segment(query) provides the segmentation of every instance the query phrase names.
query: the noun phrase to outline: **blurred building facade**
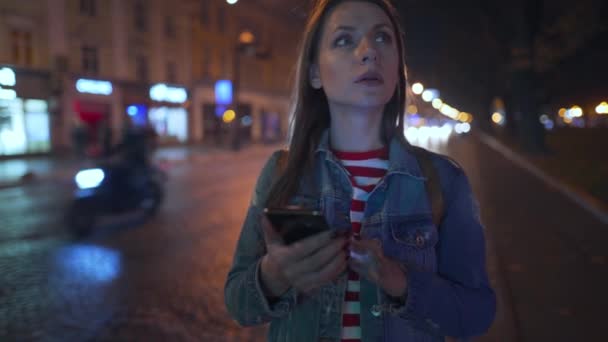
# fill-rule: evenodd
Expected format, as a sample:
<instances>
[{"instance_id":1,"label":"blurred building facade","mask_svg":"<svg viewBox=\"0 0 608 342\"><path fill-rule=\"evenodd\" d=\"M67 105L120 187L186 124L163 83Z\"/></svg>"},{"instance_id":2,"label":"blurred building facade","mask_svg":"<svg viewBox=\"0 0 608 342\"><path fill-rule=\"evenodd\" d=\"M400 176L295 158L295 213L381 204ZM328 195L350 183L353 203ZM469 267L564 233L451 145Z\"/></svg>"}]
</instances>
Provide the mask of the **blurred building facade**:
<instances>
[{"instance_id":1,"label":"blurred building facade","mask_svg":"<svg viewBox=\"0 0 608 342\"><path fill-rule=\"evenodd\" d=\"M240 79L239 104L235 108L244 136L255 141L283 134L287 125L288 79L295 61L299 24L250 2L243 1L231 6L222 0L39 0L35 1L0 1L0 68L0 156L68 150L78 145L93 154L105 144L118 141L125 125L151 124L159 134L161 143L173 144L196 143L220 138L226 128L216 107L214 87L216 81ZM235 49L239 34L244 31L254 34L256 47L266 49L266 57L239 55L239 74L235 74ZM278 131L267 128L278 126Z\"/></svg>"},{"instance_id":2,"label":"blurred building facade","mask_svg":"<svg viewBox=\"0 0 608 342\"><path fill-rule=\"evenodd\" d=\"M288 122L287 118L290 80L293 73L296 59L298 42L304 22L299 18L272 7L273 1L240 1L235 5L229 5L223 0L194 1L197 7L193 12L191 21L193 25L193 73L194 77L192 103L192 133L196 140L202 139L211 142L221 142L222 138L228 136L229 126L222 119L223 111L232 106L236 113L235 123L241 126L240 133L242 138L257 141L279 140L287 130ZM238 83L238 104L230 106L217 106L215 102L214 85L217 80L228 80ZM239 39L243 34L252 40L250 53L238 52Z\"/></svg>"},{"instance_id":3,"label":"blurred building facade","mask_svg":"<svg viewBox=\"0 0 608 342\"><path fill-rule=\"evenodd\" d=\"M50 132L49 100L51 96L50 89L50 71L48 66L49 50L49 38L44 34L48 27L48 17L44 8L40 8L39 4L31 2L2 1L0 5L0 155L25 153L46 152L51 149ZM10 68L5 65L9 64Z\"/></svg>"}]
</instances>

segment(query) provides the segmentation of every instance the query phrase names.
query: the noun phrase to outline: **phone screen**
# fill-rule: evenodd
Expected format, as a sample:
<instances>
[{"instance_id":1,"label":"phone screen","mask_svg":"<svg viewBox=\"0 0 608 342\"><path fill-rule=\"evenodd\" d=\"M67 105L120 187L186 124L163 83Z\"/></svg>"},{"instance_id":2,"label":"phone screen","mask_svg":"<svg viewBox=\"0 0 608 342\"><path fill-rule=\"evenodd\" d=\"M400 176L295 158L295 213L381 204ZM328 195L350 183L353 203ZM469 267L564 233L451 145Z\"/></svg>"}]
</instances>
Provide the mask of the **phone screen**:
<instances>
[{"instance_id":1,"label":"phone screen","mask_svg":"<svg viewBox=\"0 0 608 342\"><path fill-rule=\"evenodd\" d=\"M330 228L321 212L317 211L298 209L272 209L266 208L264 211L270 221L281 236L284 242L288 245L305 238L325 231L330 230Z\"/></svg>"}]
</instances>

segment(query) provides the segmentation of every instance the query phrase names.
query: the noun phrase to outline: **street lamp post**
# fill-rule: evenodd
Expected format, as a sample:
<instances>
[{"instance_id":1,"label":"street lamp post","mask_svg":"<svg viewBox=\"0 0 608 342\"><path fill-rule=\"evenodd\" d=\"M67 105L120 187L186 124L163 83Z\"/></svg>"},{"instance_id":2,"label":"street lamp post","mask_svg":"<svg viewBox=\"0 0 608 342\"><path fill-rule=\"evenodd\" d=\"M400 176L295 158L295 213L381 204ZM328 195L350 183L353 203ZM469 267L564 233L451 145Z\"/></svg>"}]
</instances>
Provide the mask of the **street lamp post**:
<instances>
[{"instance_id":1,"label":"street lamp post","mask_svg":"<svg viewBox=\"0 0 608 342\"><path fill-rule=\"evenodd\" d=\"M232 123L231 132L231 146L234 151L239 150L241 144L240 137L241 131L240 133L241 120L239 120L240 112L238 106L239 102L240 80L240 60L241 54L248 56L253 56L259 59L264 59L269 58L269 53L266 51L260 50L253 34L248 31L242 31L239 35L234 49L233 64L233 87L232 108L237 114Z\"/></svg>"},{"instance_id":2,"label":"street lamp post","mask_svg":"<svg viewBox=\"0 0 608 342\"><path fill-rule=\"evenodd\" d=\"M232 125L230 130L231 134L231 148L236 151L240 149L240 141L239 137L240 133L240 120L237 118L240 113L238 106L238 98L240 82L240 45L238 42L234 50L233 63L233 87L232 108L237 114L233 120L231 124Z\"/></svg>"}]
</instances>

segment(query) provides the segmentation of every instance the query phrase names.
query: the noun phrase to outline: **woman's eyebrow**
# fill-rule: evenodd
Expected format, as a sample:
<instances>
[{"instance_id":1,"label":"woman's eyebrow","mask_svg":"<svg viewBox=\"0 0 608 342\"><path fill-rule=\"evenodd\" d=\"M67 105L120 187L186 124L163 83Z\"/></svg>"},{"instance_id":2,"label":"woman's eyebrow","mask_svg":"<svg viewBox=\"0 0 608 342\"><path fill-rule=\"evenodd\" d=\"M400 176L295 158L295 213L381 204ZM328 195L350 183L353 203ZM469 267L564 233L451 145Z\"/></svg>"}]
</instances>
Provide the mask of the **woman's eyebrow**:
<instances>
[{"instance_id":1,"label":"woman's eyebrow","mask_svg":"<svg viewBox=\"0 0 608 342\"><path fill-rule=\"evenodd\" d=\"M339 27L338 25L334 31L335 32L340 30L351 31L355 31L357 28L353 26L344 25L340 25ZM385 23L380 23L373 26L372 29L377 29L381 27L385 27L389 29L391 28L390 25L389 25Z\"/></svg>"}]
</instances>

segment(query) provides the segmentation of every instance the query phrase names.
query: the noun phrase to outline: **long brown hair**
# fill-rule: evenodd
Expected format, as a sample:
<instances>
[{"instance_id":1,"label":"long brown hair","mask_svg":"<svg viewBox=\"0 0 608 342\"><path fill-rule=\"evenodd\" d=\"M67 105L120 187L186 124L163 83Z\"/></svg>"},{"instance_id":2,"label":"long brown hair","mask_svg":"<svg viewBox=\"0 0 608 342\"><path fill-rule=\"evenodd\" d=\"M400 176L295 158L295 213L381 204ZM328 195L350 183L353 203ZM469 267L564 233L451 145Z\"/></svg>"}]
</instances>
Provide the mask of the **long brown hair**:
<instances>
[{"instance_id":1,"label":"long brown hair","mask_svg":"<svg viewBox=\"0 0 608 342\"><path fill-rule=\"evenodd\" d=\"M314 159L314 153L322 134L330 125L329 105L324 90L313 88L309 82L309 71L311 64L315 63L318 55L322 29L327 17L336 6L347 1L360 1L367 2L377 5L387 14L394 28L399 56L398 84L392 97L385 107L382 119L381 139L387 145L394 136L403 143L409 145L404 136L404 112L407 99L407 82L404 51L403 34L396 10L388 0L316 0L307 20L300 48L295 74L292 97L292 120L290 129L292 133L286 166L274 183L270 191L267 203L268 207L279 207L286 204L290 197L294 195L297 190L300 179L305 172L311 170Z\"/></svg>"}]
</instances>

